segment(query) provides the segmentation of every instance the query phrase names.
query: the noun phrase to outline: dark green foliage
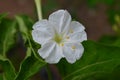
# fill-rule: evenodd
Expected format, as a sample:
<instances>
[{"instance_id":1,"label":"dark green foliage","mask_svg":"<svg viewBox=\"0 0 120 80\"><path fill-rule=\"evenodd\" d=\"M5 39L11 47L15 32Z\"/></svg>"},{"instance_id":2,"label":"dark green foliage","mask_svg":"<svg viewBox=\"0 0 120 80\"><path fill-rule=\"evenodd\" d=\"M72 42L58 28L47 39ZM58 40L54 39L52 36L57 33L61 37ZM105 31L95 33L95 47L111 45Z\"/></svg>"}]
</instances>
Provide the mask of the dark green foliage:
<instances>
[{"instance_id":1,"label":"dark green foliage","mask_svg":"<svg viewBox=\"0 0 120 80\"><path fill-rule=\"evenodd\" d=\"M16 30L15 26L16 28L16 23L12 20L11 20L4 18L6 15L7 14L1 14L0 17L0 33L1 31L0 38L0 65L3 71L2 70L1 75L4 75L0 78L3 78L3 80L14 80L16 73L15 75L15 70L10 60L6 58L6 52L13 46L15 42L14 38L15 36Z\"/></svg>"},{"instance_id":2,"label":"dark green foliage","mask_svg":"<svg viewBox=\"0 0 120 80\"><path fill-rule=\"evenodd\" d=\"M1 20L0 27L0 33L1 31L0 38L0 54L5 56L7 51L14 45L15 41L16 25L16 22L12 20L4 18Z\"/></svg>"},{"instance_id":3,"label":"dark green foliage","mask_svg":"<svg viewBox=\"0 0 120 80\"><path fill-rule=\"evenodd\" d=\"M19 72L17 75L15 80L26 80L40 70L46 63L41 59L40 58L36 53L33 48L33 45L31 41L32 41L31 36L32 24L33 26L32 21L29 17L21 16L16 16L16 19L19 26L20 31L23 37L24 41L27 46L27 52L26 57L21 64Z\"/></svg>"},{"instance_id":4,"label":"dark green foliage","mask_svg":"<svg viewBox=\"0 0 120 80\"><path fill-rule=\"evenodd\" d=\"M84 54L81 59L77 61L77 62L73 64L69 64L64 61L62 61L58 64L59 70L62 74L64 78L62 79L67 80L113 80L117 77L119 77L120 78L119 76L116 76L112 73L116 73L113 71L117 70L116 71L120 68L120 47L116 47L104 45L90 41L85 41L87 42L83 42L84 48L85 46L85 50ZM120 71L117 72L120 73Z\"/></svg>"}]
</instances>

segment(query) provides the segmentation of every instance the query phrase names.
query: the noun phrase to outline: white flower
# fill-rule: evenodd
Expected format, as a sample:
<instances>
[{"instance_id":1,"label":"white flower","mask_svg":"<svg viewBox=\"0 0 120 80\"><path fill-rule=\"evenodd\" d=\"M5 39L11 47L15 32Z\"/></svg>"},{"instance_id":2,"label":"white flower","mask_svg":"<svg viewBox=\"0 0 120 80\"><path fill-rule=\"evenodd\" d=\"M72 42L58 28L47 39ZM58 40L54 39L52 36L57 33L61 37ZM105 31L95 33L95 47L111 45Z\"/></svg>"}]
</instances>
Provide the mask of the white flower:
<instances>
[{"instance_id":1,"label":"white flower","mask_svg":"<svg viewBox=\"0 0 120 80\"><path fill-rule=\"evenodd\" d=\"M51 63L58 63L61 58L66 58L66 59L69 63L73 63L81 57L84 51L84 49L81 43L82 41L87 40L87 36L85 31L83 30L85 29L83 25L76 21L71 21L71 17L69 13L65 10L58 10L50 15L48 20L44 19L39 21L34 24L32 32L32 36L34 41L40 44L41 44L41 48L38 51L39 55L44 59L45 59L46 62Z\"/></svg>"}]
</instances>

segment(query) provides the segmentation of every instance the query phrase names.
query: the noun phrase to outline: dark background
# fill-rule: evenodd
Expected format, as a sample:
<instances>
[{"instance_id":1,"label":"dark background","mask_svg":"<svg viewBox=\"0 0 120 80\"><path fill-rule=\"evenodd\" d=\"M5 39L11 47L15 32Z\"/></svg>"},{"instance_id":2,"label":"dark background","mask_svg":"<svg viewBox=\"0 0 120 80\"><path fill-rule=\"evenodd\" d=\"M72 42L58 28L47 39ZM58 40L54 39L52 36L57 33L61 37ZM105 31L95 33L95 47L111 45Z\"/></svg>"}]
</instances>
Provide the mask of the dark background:
<instances>
[{"instance_id":1,"label":"dark background","mask_svg":"<svg viewBox=\"0 0 120 80\"><path fill-rule=\"evenodd\" d=\"M44 18L47 18L49 14L58 9L64 9L68 10L74 19L80 21L86 28L87 33L88 35L88 39L94 40L98 40L102 35L107 34L113 34L113 30L111 28L110 22L109 22L107 14L107 9L108 11L109 6L103 3L99 2L97 4L94 8L90 7L88 4L87 0L42 0L42 5L44 10L43 11ZM0 0L0 13L5 13L5 12L9 13L10 18L11 17L14 17L14 15L19 14L25 14L31 16L31 18L36 19L36 12L34 2L34 0Z\"/></svg>"}]
</instances>

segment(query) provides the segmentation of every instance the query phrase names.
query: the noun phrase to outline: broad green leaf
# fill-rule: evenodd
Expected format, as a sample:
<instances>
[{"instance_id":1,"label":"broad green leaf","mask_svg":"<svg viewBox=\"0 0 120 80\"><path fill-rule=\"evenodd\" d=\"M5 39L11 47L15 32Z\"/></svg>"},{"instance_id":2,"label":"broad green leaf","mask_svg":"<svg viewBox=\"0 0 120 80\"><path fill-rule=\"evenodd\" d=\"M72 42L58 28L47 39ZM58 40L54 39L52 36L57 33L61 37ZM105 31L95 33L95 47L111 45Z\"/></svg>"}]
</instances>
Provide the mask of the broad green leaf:
<instances>
[{"instance_id":1,"label":"broad green leaf","mask_svg":"<svg viewBox=\"0 0 120 80\"><path fill-rule=\"evenodd\" d=\"M31 32L33 23L31 19L30 18L26 16L27 17L23 16L16 16L16 19L18 23L19 27L21 33L25 43L27 47L27 52L26 57L22 63L21 64L19 72L17 75L15 80L26 80L40 70L46 63L41 59L40 59L38 55L33 48L33 45L35 45L31 43L33 43L31 36ZM36 48L35 46L34 48Z\"/></svg>"},{"instance_id":2,"label":"broad green leaf","mask_svg":"<svg viewBox=\"0 0 120 80\"><path fill-rule=\"evenodd\" d=\"M15 70L10 60L9 60L5 57L7 52L11 47L12 49L13 44L14 46L15 41L14 37L15 38L16 29L16 25L15 21L4 18L6 15L7 14L1 14L0 17L0 33L1 31L0 38L0 66L1 66L3 71L1 75L0 76L0 80L3 80L1 79L6 80L14 80L16 73L15 75Z\"/></svg>"},{"instance_id":3,"label":"broad green leaf","mask_svg":"<svg viewBox=\"0 0 120 80\"><path fill-rule=\"evenodd\" d=\"M0 27L0 33L1 31L0 38L0 54L4 56L5 56L7 51L14 45L15 41L16 25L16 22L12 20L6 19L5 18L1 20Z\"/></svg>"},{"instance_id":4,"label":"broad green leaf","mask_svg":"<svg viewBox=\"0 0 120 80\"><path fill-rule=\"evenodd\" d=\"M42 66L46 64L45 63L35 56L32 52L31 48L28 48L27 51L27 56L26 57L21 64L20 70L15 80L26 80L40 70L40 68L44 67Z\"/></svg>"},{"instance_id":5,"label":"broad green leaf","mask_svg":"<svg viewBox=\"0 0 120 80\"><path fill-rule=\"evenodd\" d=\"M11 62L6 58L0 55L0 64L2 67L2 69L3 71L1 76L3 75L3 80L14 80L16 73L15 75L15 70ZM1 78L0 80L2 79L2 77Z\"/></svg>"},{"instance_id":6,"label":"broad green leaf","mask_svg":"<svg viewBox=\"0 0 120 80\"><path fill-rule=\"evenodd\" d=\"M101 37L99 41L100 43L113 46L117 46L120 47L120 37L118 36L110 36L106 35L106 36Z\"/></svg>"},{"instance_id":7,"label":"broad green leaf","mask_svg":"<svg viewBox=\"0 0 120 80\"><path fill-rule=\"evenodd\" d=\"M3 75L4 74L0 73L0 80L3 80Z\"/></svg>"},{"instance_id":8,"label":"broad green leaf","mask_svg":"<svg viewBox=\"0 0 120 80\"><path fill-rule=\"evenodd\" d=\"M58 64L59 70L63 76L64 77L63 80L115 80L116 77L114 76L115 71L120 70L120 48L118 47L109 46L100 44L90 41L85 41L87 42L83 42L83 46L84 44L85 51L81 59L75 63L74 64L70 64L64 61L64 60L62 61ZM119 73L120 71L116 72ZM120 78L118 75L117 77L119 77Z\"/></svg>"},{"instance_id":9,"label":"broad green leaf","mask_svg":"<svg viewBox=\"0 0 120 80\"><path fill-rule=\"evenodd\" d=\"M4 18L6 18L4 17L8 15L5 13L2 14L0 14L0 22L1 24L1 20Z\"/></svg>"}]
</instances>

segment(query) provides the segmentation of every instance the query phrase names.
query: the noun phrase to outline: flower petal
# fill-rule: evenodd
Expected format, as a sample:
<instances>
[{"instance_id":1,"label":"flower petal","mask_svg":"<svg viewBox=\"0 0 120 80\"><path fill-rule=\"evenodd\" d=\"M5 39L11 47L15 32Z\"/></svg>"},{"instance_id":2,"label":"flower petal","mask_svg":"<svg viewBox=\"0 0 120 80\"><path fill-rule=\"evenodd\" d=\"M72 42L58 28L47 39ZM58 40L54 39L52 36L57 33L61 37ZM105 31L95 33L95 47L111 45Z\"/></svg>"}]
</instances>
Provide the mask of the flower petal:
<instances>
[{"instance_id":1,"label":"flower petal","mask_svg":"<svg viewBox=\"0 0 120 80\"><path fill-rule=\"evenodd\" d=\"M63 48L63 54L69 63L73 63L77 60L80 59L83 53L84 49L82 45L83 44L75 43L70 43L72 44L68 43L70 44L65 44Z\"/></svg>"},{"instance_id":2,"label":"flower petal","mask_svg":"<svg viewBox=\"0 0 120 80\"><path fill-rule=\"evenodd\" d=\"M72 31L72 33L81 32L86 28L80 23L76 21L72 21L70 24L70 31Z\"/></svg>"},{"instance_id":3,"label":"flower petal","mask_svg":"<svg viewBox=\"0 0 120 80\"><path fill-rule=\"evenodd\" d=\"M45 18L44 20L37 21L33 26L33 29L38 30L38 29L41 30L47 29L49 26L48 22Z\"/></svg>"},{"instance_id":4,"label":"flower petal","mask_svg":"<svg viewBox=\"0 0 120 80\"><path fill-rule=\"evenodd\" d=\"M49 56L46 58L45 59L46 62L53 64L54 63L58 63L59 61L63 56L62 52L62 48L58 45L56 43L56 45L52 51L51 51Z\"/></svg>"},{"instance_id":5,"label":"flower petal","mask_svg":"<svg viewBox=\"0 0 120 80\"><path fill-rule=\"evenodd\" d=\"M68 29L71 21L71 17L69 13L65 10L60 10L56 11L49 16L49 21L57 26L55 26L57 30L57 32L61 33L59 32L65 32L66 29L67 31L67 27Z\"/></svg>"},{"instance_id":6,"label":"flower petal","mask_svg":"<svg viewBox=\"0 0 120 80\"><path fill-rule=\"evenodd\" d=\"M44 19L42 20L41 20L37 22L33 25L33 29L36 30L47 32L49 32L49 34L54 34L53 25L51 23L50 24L48 20Z\"/></svg>"},{"instance_id":7,"label":"flower petal","mask_svg":"<svg viewBox=\"0 0 120 80\"><path fill-rule=\"evenodd\" d=\"M81 31L83 32L73 33L67 35L70 37L67 41L71 43L74 42L78 42L78 43L83 41L86 40L87 40L87 36L85 31Z\"/></svg>"},{"instance_id":8,"label":"flower petal","mask_svg":"<svg viewBox=\"0 0 120 80\"><path fill-rule=\"evenodd\" d=\"M38 52L41 57L45 59L46 58L50 55L52 54L50 53L54 50L55 46L55 43L51 42L48 42L46 43L42 46L43 47L39 49Z\"/></svg>"},{"instance_id":9,"label":"flower petal","mask_svg":"<svg viewBox=\"0 0 120 80\"><path fill-rule=\"evenodd\" d=\"M32 36L34 41L40 44L44 44L47 40L50 40L53 36L54 33L52 28L48 21L46 20L41 20L37 22L33 25L33 29L35 30L32 30Z\"/></svg>"},{"instance_id":10,"label":"flower petal","mask_svg":"<svg viewBox=\"0 0 120 80\"><path fill-rule=\"evenodd\" d=\"M52 39L52 35L46 30L46 31L33 30L32 31L32 36L34 41L42 45L48 41Z\"/></svg>"}]
</instances>

